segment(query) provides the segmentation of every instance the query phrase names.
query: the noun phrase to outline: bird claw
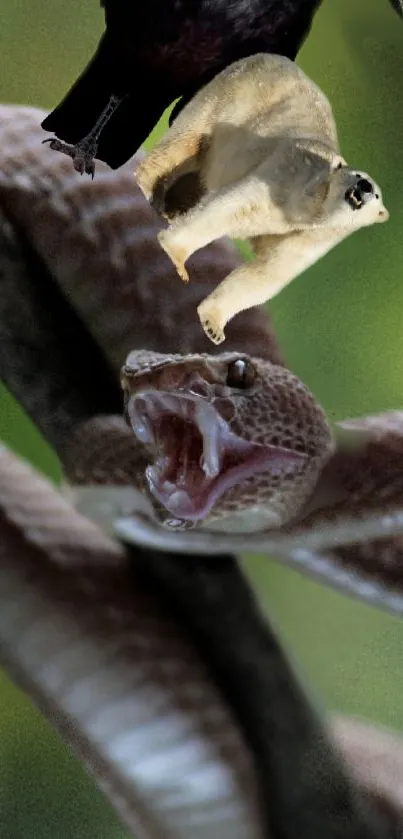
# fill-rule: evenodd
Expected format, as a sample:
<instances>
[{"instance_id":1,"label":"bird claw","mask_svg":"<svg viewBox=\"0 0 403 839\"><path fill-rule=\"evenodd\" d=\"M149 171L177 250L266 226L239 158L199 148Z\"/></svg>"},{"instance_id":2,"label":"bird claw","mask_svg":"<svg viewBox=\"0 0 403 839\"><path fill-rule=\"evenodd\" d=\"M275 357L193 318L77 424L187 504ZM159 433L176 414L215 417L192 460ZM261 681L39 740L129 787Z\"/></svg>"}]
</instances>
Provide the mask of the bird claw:
<instances>
[{"instance_id":1,"label":"bird claw","mask_svg":"<svg viewBox=\"0 0 403 839\"><path fill-rule=\"evenodd\" d=\"M94 158L96 151L96 146L82 143L78 143L74 145L67 144L55 138L46 138L42 143L49 143L51 149L65 154L71 157L73 161L74 169L82 175L87 174L94 178L95 170L95 162Z\"/></svg>"}]
</instances>

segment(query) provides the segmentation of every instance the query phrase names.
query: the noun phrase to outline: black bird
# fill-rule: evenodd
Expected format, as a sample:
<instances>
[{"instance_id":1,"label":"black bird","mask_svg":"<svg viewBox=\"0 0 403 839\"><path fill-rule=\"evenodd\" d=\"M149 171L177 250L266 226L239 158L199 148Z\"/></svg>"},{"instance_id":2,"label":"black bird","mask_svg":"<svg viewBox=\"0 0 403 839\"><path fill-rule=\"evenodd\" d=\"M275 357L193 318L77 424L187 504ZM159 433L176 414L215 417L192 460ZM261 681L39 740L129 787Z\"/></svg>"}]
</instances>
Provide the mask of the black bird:
<instances>
[{"instance_id":1,"label":"black bird","mask_svg":"<svg viewBox=\"0 0 403 839\"><path fill-rule=\"evenodd\" d=\"M235 60L260 52L278 53L294 60L310 29L314 14L322 0L100 0L105 11L106 29L93 59L63 100L42 123L43 128L54 133L58 139L46 140L52 148L70 155L78 172L94 175L94 157L100 158L115 170L132 156L149 134L166 108L176 99L181 98L171 113L170 123L195 92ZM403 0L389 0L397 12L403 17Z\"/></svg>"}]
</instances>

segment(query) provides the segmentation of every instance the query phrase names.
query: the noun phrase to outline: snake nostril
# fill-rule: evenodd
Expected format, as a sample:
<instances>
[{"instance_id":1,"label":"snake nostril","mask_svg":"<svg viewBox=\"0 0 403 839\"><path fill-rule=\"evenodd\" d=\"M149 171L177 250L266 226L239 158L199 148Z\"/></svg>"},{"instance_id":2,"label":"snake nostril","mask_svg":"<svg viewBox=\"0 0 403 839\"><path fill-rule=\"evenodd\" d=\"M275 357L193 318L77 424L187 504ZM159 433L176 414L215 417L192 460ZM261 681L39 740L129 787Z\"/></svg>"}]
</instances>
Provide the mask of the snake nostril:
<instances>
[{"instance_id":1,"label":"snake nostril","mask_svg":"<svg viewBox=\"0 0 403 839\"><path fill-rule=\"evenodd\" d=\"M210 389L207 382L197 373L192 373L185 382L186 388L192 393L203 398L209 399L210 394Z\"/></svg>"}]
</instances>

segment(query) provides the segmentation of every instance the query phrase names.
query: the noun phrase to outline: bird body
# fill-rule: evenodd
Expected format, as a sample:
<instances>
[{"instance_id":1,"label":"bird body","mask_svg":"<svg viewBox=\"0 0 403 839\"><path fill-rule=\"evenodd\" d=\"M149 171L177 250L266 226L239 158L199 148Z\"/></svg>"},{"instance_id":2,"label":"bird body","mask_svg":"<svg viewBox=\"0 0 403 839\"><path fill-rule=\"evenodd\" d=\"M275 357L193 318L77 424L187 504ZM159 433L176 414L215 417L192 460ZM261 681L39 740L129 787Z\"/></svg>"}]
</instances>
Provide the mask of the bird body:
<instances>
[{"instance_id":1,"label":"bird body","mask_svg":"<svg viewBox=\"0 0 403 839\"><path fill-rule=\"evenodd\" d=\"M59 105L44 120L42 127L56 135L50 142L51 148L71 156L77 171L94 175L96 157L104 161L113 169L119 168L136 152L152 130L167 107L179 98L170 116L170 124L185 104L206 84L233 62L257 53L274 53L294 60L311 27L314 15L322 0L146 0L100 0L105 13L106 29L92 60ZM394 9L403 17L403 0L389 0ZM145 90L141 105L141 120L138 116L139 82Z\"/></svg>"},{"instance_id":2,"label":"bird body","mask_svg":"<svg viewBox=\"0 0 403 839\"><path fill-rule=\"evenodd\" d=\"M94 57L63 100L43 122L42 127L56 135L60 141L52 141L52 148L71 154L79 171L93 172L92 160L95 156L117 169L133 155L147 137L166 108L175 100L181 97L171 116L171 122L182 107L203 86L228 65L241 58L260 52L273 52L294 59L309 30L320 0L162 0L149 0L145 3L132 0L104 0L101 4L105 10L106 29ZM110 101L112 96L120 103L111 115L104 119L100 131L94 127ZM140 121L137 116L139 80L143 80L146 92L143 98Z\"/></svg>"}]
</instances>

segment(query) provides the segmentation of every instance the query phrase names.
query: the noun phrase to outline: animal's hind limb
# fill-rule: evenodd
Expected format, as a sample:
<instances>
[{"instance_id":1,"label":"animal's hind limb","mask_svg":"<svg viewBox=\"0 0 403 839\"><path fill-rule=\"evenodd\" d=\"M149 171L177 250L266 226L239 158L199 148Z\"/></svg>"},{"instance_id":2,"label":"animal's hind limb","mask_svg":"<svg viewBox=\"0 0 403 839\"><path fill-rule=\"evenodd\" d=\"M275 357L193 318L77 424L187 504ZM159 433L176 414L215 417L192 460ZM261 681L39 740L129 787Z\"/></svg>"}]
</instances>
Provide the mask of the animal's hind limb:
<instances>
[{"instance_id":1,"label":"animal's hind limb","mask_svg":"<svg viewBox=\"0 0 403 839\"><path fill-rule=\"evenodd\" d=\"M185 266L186 261L194 252L221 237L227 235L233 238L249 239L269 232L284 234L295 230L295 224L287 219L279 206L271 200L270 187L254 173L241 181L236 185L202 199L198 206L174 221L169 228L158 233L158 239L162 247L170 258L183 281L187 282L189 278Z\"/></svg>"},{"instance_id":2,"label":"animal's hind limb","mask_svg":"<svg viewBox=\"0 0 403 839\"><path fill-rule=\"evenodd\" d=\"M205 148L205 143L202 135L193 133L188 133L172 137L168 137L156 146L139 165L135 171L135 179L147 199L159 212L163 205L163 197L166 191L177 178L189 172L197 171L199 167L199 160Z\"/></svg>"},{"instance_id":3,"label":"animal's hind limb","mask_svg":"<svg viewBox=\"0 0 403 839\"><path fill-rule=\"evenodd\" d=\"M291 234L262 236L250 240L257 257L252 261L245 263L230 273L207 298L200 303L197 310L203 329L214 344L221 344L225 339L224 326L238 313L253 306L263 304L273 297L297 276L309 267L347 235L347 231L321 228L307 231L298 231Z\"/></svg>"}]
</instances>

